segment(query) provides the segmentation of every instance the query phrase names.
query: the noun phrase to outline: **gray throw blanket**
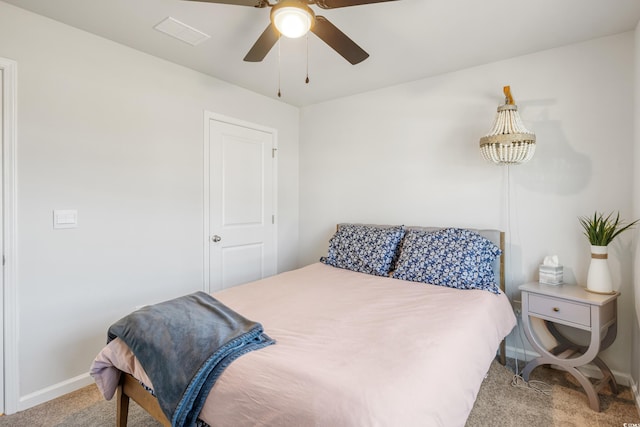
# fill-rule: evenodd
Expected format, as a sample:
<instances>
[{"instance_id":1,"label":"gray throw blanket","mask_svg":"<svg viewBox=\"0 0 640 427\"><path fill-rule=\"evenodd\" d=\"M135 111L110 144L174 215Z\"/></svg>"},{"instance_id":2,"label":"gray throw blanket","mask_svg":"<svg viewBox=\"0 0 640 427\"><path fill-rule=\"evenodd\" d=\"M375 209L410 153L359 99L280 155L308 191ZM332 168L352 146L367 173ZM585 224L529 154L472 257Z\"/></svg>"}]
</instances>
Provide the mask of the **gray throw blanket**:
<instances>
[{"instance_id":1,"label":"gray throw blanket","mask_svg":"<svg viewBox=\"0 0 640 427\"><path fill-rule=\"evenodd\" d=\"M152 383L161 408L173 426L193 426L209 392L222 372L233 360L250 351L262 348L274 343L264 332L260 324L247 319L204 292L198 292L154 305L144 307L128 315L111 326L108 331L108 342L118 337L126 343L140 362Z\"/></svg>"}]
</instances>

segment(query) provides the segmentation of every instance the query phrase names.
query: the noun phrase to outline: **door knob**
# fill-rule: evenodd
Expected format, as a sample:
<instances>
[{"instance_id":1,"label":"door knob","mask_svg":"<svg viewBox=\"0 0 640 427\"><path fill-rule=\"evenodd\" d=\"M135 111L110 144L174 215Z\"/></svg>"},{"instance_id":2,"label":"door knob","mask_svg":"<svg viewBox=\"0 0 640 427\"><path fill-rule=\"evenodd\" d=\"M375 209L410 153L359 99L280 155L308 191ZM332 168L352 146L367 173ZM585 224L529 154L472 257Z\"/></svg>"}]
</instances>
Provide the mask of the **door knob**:
<instances>
[{"instance_id":1,"label":"door knob","mask_svg":"<svg viewBox=\"0 0 640 427\"><path fill-rule=\"evenodd\" d=\"M213 235L211 238L212 243L213 242L217 242L216 243L221 241L221 237L217 235Z\"/></svg>"}]
</instances>

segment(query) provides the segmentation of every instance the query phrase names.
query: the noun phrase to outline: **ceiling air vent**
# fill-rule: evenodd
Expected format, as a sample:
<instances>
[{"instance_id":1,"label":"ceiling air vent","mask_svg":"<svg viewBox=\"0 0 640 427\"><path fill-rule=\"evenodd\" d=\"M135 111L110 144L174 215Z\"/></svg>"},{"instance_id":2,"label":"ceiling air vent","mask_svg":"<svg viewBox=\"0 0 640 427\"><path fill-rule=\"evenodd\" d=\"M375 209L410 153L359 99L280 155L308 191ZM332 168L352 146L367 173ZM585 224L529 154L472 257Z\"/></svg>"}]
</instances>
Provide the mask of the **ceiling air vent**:
<instances>
[{"instance_id":1,"label":"ceiling air vent","mask_svg":"<svg viewBox=\"0 0 640 427\"><path fill-rule=\"evenodd\" d=\"M173 18L168 16L167 18L155 26L154 29L164 33L191 45L195 46L210 38L210 36Z\"/></svg>"}]
</instances>

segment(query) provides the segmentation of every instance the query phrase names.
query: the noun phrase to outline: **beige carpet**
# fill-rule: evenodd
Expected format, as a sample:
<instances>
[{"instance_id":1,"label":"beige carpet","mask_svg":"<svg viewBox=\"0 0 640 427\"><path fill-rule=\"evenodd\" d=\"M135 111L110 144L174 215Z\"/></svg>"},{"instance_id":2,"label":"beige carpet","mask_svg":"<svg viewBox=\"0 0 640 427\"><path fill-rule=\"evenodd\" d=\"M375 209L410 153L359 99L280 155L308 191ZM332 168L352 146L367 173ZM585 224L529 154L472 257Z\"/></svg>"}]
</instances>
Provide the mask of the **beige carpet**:
<instances>
[{"instance_id":1,"label":"beige carpet","mask_svg":"<svg viewBox=\"0 0 640 427\"><path fill-rule=\"evenodd\" d=\"M589 408L586 397L577 382L565 373L544 367L537 368L532 375L532 379L543 380L551 386L551 395L547 396L525 389L511 387L512 371L494 362L482 386L466 427L495 427L508 426L547 427L552 426L601 427L610 426L623 427L625 423L640 423L640 417L631 392L628 387L622 387L619 396L613 396L606 388L601 395L602 412L596 413ZM13 415L0 417L0 426L77 427L111 427L115 425L115 401L106 402L100 395L95 386L91 385L75 392L25 411ZM132 401L129 416L129 427L155 427L160 426Z\"/></svg>"},{"instance_id":2,"label":"beige carpet","mask_svg":"<svg viewBox=\"0 0 640 427\"><path fill-rule=\"evenodd\" d=\"M51 401L37 406L28 410L7 416L0 416L0 426L16 427L115 427L115 399L106 402L94 384L84 388ZM131 400L128 422L129 427L161 427L161 424L157 422Z\"/></svg>"},{"instance_id":3,"label":"beige carpet","mask_svg":"<svg viewBox=\"0 0 640 427\"><path fill-rule=\"evenodd\" d=\"M570 375L564 372L546 367L539 367L534 370L530 379L544 382L549 385L550 396L529 389L510 386L513 375L513 371L495 362L491 366L487 377L484 381L473 409L465 427L495 426L514 427L546 427L551 426L574 427L622 427L627 423L640 423L640 416L631 391L628 387L620 387L618 396L612 395L608 387L600 392L601 412L595 412L589 408L586 395L577 381Z\"/></svg>"}]
</instances>

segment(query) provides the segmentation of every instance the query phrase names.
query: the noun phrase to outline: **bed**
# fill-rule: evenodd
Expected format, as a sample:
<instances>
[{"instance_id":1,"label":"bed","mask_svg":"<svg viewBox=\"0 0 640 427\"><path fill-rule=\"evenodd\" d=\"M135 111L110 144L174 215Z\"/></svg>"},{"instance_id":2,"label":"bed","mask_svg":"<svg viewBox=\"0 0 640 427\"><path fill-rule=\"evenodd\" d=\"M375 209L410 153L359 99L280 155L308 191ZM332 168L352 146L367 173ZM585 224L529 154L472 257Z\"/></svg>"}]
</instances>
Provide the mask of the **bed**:
<instances>
[{"instance_id":1,"label":"bed","mask_svg":"<svg viewBox=\"0 0 640 427\"><path fill-rule=\"evenodd\" d=\"M215 426L464 426L481 384L498 350L504 364L504 338L517 323L510 304L504 293L504 235L501 231L399 227L398 241L383 240L384 251L377 250L380 239L366 240L372 228L391 235L392 226L368 226L348 224L339 227L322 262L215 293L215 298L244 316L259 321L276 344L245 354L226 367L213 386L198 417L198 424ZM126 426L129 398L133 399L164 425L172 425L152 394L153 385L137 359L121 340L115 338L96 357L92 374L106 398L115 391L117 402L117 426ZM499 250L485 256L483 273L454 270L443 259L450 261L452 247L456 253L460 231L495 243ZM439 280L424 274L429 271L445 276L464 276L472 281L485 281L487 259L496 288L468 282L453 288L446 280L438 285L423 282ZM358 264L353 257L343 256L346 247L363 246L384 262ZM442 232L450 233L435 251L430 236ZM341 230L361 230L365 230L364 244L362 234L340 237ZM422 259L440 257L435 265L424 265ZM466 262L476 263L476 257L464 256ZM122 373L114 381L113 372ZM102 369L94 369L97 361Z\"/></svg>"}]
</instances>

